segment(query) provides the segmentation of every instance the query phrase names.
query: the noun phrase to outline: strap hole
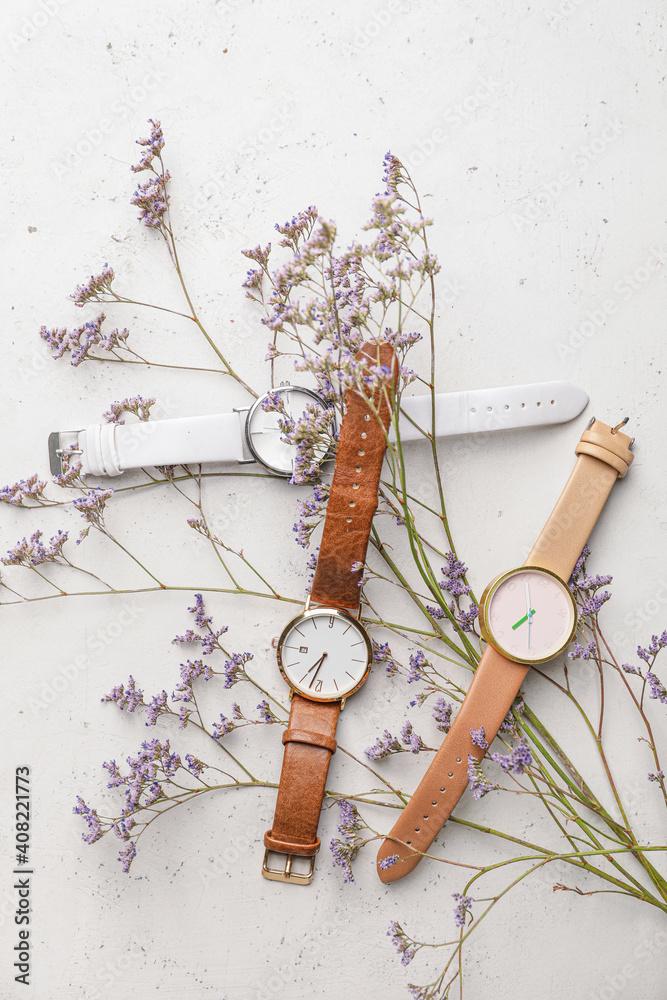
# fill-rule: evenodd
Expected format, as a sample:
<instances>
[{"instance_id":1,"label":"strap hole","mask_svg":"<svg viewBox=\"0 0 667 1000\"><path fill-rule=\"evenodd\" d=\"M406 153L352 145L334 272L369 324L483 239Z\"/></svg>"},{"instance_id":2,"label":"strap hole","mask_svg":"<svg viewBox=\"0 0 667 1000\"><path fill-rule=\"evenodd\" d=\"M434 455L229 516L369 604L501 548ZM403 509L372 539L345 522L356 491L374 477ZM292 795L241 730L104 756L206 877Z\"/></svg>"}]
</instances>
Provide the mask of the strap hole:
<instances>
[{"instance_id":1,"label":"strap hole","mask_svg":"<svg viewBox=\"0 0 667 1000\"><path fill-rule=\"evenodd\" d=\"M347 517L346 520L347 523L351 523L352 522L352 518L351 517Z\"/></svg>"},{"instance_id":2,"label":"strap hole","mask_svg":"<svg viewBox=\"0 0 667 1000\"><path fill-rule=\"evenodd\" d=\"M460 757L456 759L457 763L460 763L461 762L461 758Z\"/></svg>"},{"instance_id":3,"label":"strap hole","mask_svg":"<svg viewBox=\"0 0 667 1000\"><path fill-rule=\"evenodd\" d=\"M450 778L453 777L453 772L449 772L449 776Z\"/></svg>"},{"instance_id":4,"label":"strap hole","mask_svg":"<svg viewBox=\"0 0 667 1000\"><path fill-rule=\"evenodd\" d=\"M426 820L428 820L428 814L424 814L424 817L422 817Z\"/></svg>"},{"instance_id":5,"label":"strap hole","mask_svg":"<svg viewBox=\"0 0 667 1000\"><path fill-rule=\"evenodd\" d=\"M432 801L432 805L436 806L438 801L434 800Z\"/></svg>"},{"instance_id":6,"label":"strap hole","mask_svg":"<svg viewBox=\"0 0 667 1000\"><path fill-rule=\"evenodd\" d=\"M443 794L445 792L445 788L443 787L442 786L440 790Z\"/></svg>"},{"instance_id":7,"label":"strap hole","mask_svg":"<svg viewBox=\"0 0 667 1000\"><path fill-rule=\"evenodd\" d=\"M365 414L364 416L364 420L367 421L371 420L370 419L370 415L369 414Z\"/></svg>"},{"instance_id":8,"label":"strap hole","mask_svg":"<svg viewBox=\"0 0 667 1000\"><path fill-rule=\"evenodd\" d=\"M415 828L415 832L418 833L416 832L420 832L420 828Z\"/></svg>"},{"instance_id":9,"label":"strap hole","mask_svg":"<svg viewBox=\"0 0 667 1000\"><path fill-rule=\"evenodd\" d=\"M367 437L367 433L364 431L365 432L361 432L361 438L364 439Z\"/></svg>"},{"instance_id":10,"label":"strap hole","mask_svg":"<svg viewBox=\"0 0 667 1000\"><path fill-rule=\"evenodd\" d=\"M492 407L490 406L488 406L487 409L488 412L491 412L492 411Z\"/></svg>"},{"instance_id":11,"label":"strap hole","mask_svg":"<svg viewBox=\"0 0 667 1000\"><path fill-rule=\"evenodd\" d=\"M505 404L504 408L505 410L509 410L509 404Z\"/></svg>"},{"instance_id":12,"label":"strap hole","mask_svg":"<svg viewBox=\"0 0 667 1000\"><path fill-rule=\"evenodd\" d=\"M407 840L406 843L409 845L411 845L411 840Z\"/></svg>"},{"instance_id":13,"label":"strap hole","mask_svg":"<svg viewBox=\"0 0 667 1000\"><path fill-rule=\"evenodd\" d=\"M357 465L355 468L356 473L357 472L361 472L362 468L361 465Z\"/></svg>"},{"instance_id":14,"label":"strap hole","mask_svg":"<svg viewBox=\"0 0 667 1000\"><path fill-rule=\"evenodd\" d=\"M360 456L364 456L365 452L364 449L359 449L358 454Z\"/></svg>"},{"instance_id":15,"label":"strap hole","mask_svg":"<svg viewBox=\"0 0 667 1000\"><path fill-rule=\"evenodd\" d=\"M477 408L473 407L470 412L473 413L475 413Z\"/></svg>"},{"instance_id":16,"label":"strap hole","mask_svg":"<svg viewBox=\"0 0 667 1000\"><path fill-rule=\"evenodd\" d=\"M359 490L359 484L357 483L353 483L353 489L357 490L358 488Z\"/></svg>"},{"instance_id":17,"label":"strap hole","mask_svg":"<svg viewBox=\"0 0 667 1000\"><path fill-rule=\"evenodd\" d=\"M349 507L354 507L356 506L356 502L353 500L349 502Z\"/></svg>"}]
</instances>

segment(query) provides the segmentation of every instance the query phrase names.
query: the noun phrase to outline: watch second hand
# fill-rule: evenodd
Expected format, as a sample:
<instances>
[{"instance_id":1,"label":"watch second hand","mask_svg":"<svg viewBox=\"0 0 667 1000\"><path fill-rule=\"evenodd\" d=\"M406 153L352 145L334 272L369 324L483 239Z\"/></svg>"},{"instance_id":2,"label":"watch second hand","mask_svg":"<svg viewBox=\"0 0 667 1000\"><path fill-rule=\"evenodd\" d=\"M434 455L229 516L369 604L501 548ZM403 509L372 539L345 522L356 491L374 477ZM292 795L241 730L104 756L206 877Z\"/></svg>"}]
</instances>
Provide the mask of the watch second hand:
<instances>
[{"instance_id":1,"label":"watch second hand","mask_svg":"<svg viewBox=\"0 0 667 1000\"><path fill-rule=\"evenodd\" d=\"M530 638L532 615L530 597L529 586L528 581L525 581L526 606L528 622L528 649L530 649Z\"/></svg>"}]
</instances>

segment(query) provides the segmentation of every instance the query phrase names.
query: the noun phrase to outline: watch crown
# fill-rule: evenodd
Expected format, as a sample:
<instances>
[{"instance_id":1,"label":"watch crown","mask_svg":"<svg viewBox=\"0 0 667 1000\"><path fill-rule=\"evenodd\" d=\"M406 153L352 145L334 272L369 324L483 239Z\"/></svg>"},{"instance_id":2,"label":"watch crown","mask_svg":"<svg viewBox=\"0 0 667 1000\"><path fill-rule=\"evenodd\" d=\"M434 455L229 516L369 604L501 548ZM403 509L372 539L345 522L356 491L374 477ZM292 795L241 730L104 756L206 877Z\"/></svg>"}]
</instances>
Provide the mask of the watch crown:
<instances>
[{"instance_id":1,"label":"watch crown","mask_svg":"<svg viewBox=\"0 0 667 1000\"><path fill-rule=\"evenodd\" d=\"M278 647L279 642L279 638L274 636L271 640L271 646L273 649L277 649Z\"/></svg>"}]
</instances>

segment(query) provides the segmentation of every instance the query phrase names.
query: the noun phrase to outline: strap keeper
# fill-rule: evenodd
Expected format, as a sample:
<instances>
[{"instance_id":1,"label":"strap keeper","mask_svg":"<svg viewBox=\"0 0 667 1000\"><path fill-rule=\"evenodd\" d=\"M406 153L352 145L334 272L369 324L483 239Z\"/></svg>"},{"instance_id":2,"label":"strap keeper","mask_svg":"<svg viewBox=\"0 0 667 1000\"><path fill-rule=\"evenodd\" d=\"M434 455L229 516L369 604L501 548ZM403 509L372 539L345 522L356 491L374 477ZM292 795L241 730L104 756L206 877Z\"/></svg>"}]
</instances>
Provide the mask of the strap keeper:
<instances>
[{"instance_id":1,"label":"strap keeper","mask_svg":"<svg viewBox=\"0 0 667 1000\"><path fill-rule=\"evenodd\" d=\"M336 752L337 744L336 740L323 734L315 734L304 730L287 728L284 732L282 738L282 743L292 742L308 744L328 750L332 755Z\"/></svg>"},{"instance_id":2,"label":"strap keeper","mask_svg":"<svg viewBox=\"0 0 667 1000\"><path fill-rule=\"evenodd\" d=\"M280 840L273 837L273 830L270 830L265 833L264 840L265 849L278 853L307 857L311 857L317 854L321 845L320 839L316 837L315 841L309 844L299 843L292 841Z\"/></svg>"},{"instance_id":3,"label":"strap keeper","mask_svg":"<svg viewBox=\"0 0 667 1000\"><path fill-rule=\"evenodd\" d=\"M624 478L634 457L630 449L631 439L626 435L619 432L617 428L613 430L601 421L595 420L591 426L583 434L575 449L577 455L585 454L602 461L617 471L619 478Z\"/></svg>"}]
</instances>

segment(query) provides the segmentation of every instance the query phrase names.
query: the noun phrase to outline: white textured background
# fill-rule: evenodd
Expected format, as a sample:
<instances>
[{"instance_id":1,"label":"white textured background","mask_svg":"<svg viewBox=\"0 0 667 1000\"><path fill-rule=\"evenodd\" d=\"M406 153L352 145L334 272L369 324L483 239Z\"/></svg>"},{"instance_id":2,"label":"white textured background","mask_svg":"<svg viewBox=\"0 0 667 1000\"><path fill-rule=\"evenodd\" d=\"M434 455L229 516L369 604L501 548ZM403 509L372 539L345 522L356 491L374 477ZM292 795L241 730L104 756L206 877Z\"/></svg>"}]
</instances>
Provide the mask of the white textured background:
<instances>
[{"instance_id":1,"label":"white textured background","mask_svg":"<svg viewBox=\"0 0 667 1000\"><path fill-rule=\"evenodd\" d=\"M246 379L258 388L266 386L265 335L240 286L248 264L238 251L272 238L272 227L311 203L339 223L342 244L358 233L381 182L381 158L389 148L408 163L435 224L430 240L440 259L439 390L568 378L589 391L592 407L572 425L441 445L451 522L476 589L527 552L570 471L575 443L590 414L612 422L627 414L638 443L632 472L616 489L594 534L593 571L614 573L614 601L604 618L622 659L667 625L665 418L665 7L633 0L473 3L401 0L323 5L262 0L115 0L9 0L1 14L2 323L0 329L3 406L2 484L47 468L47 432L96 420L112 400L139 393L158 396L163 415L212 412L246 401L242 392L212 376L51 361L37 329L82 321L66 295L108 260L128 294L180 308L179 289L160 240L135 224L130 165L149 116L163 122L175 222L182 237L184 268L202 314ZM188 626L189 592L127 598L134 617L115 640L120 598L55 600L2 611L3 795L10 794L15 765L29 764L33 775L33 983L28 989L12 983L11 798L2 812L0 992L3 998L211 997L220 1000L406 997L405 982L427 982L438 968L438 952L402 968L384 931L394 917L422 941L441 941L454 933L451 894L464 886L455 869L426 862L404 883L384 888L375 878L373 849L359 856L356 885L344 886L324 851L309 891L262 881L260 841L274 811L272 790L210 796L149 830L129 877L121 874L114 842L83 846L71 805L77 792L95 804L102 796L101 760L133 753L147 731L98 699L131 671L149 692L173 684L181 655L169 640ZM615 895L585 897L551 891L556 880L596 888L561 868L546 871L508 897L476 940L465 965L467 997L663 1000L667 950L658 912ZM266 565L285 590L298 596L305 576L302 553L291 540L295 493L282 483L228 478L209 493L221 531ZM219 583L219 571L183 524L188 511L166 492L131 495L113 508L110 525L167 580L194 588ZM625 725L628 703L611 690L607 730L615 773L643 838L664 843L665 823L646 775L651 760ZM183 321L126 306L106 310L154 360L209 366L213 354ZM281 690L269 641L285 620L284 609L265 602L218 597L209 605L231 628L233 648L253 650L264 683ZM404 719L409 692L377 671L343 716L341 739L356 751ZM540 819L514 797L462 801L458 814L537 836ZM60 509L32 512L0 508L0 549L33 530L76 526ZM451 823L438 843L453 859L501 859L502 847ZM87 565L131 588L142 575L94 538L87 542ZM249 752L263 772L277 777L282 753L276 729L256 731ZM529 697L566 743L574 719L554 717L548 690L534 682ZM332 765L330 787L347 790L361 780L338 754ZM385 766L411 788L425 764L400 758ZM411 714L417 728L434 737L426 709ZM68 674L46 712L36 703ZM323 843L335 829L334 810L322 816ZM589 761L593 748L580 745L575 760Z\"/></svg>"}]
</instances>

